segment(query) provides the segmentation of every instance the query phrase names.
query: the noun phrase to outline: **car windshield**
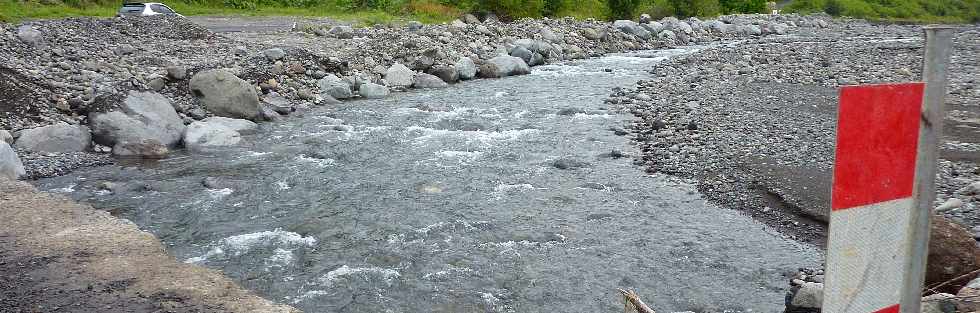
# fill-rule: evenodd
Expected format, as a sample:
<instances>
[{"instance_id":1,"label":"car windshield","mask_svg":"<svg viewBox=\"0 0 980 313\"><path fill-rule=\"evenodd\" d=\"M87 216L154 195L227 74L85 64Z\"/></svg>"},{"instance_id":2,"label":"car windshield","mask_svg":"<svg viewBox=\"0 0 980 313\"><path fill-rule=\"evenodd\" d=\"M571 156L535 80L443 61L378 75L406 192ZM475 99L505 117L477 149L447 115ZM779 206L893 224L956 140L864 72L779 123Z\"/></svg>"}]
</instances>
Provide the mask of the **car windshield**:
<instances>
[{"instance_id":1,"label":"car windshield","mask_svg":"<svg viewBox=\"0 0 980 313\"><path fill-rule=\"evenodd\" d=\"M142 4L128 4L124 5L120 8L119 13L141 13L144 9L144 5Z\"/></svg>"}]
</instances>

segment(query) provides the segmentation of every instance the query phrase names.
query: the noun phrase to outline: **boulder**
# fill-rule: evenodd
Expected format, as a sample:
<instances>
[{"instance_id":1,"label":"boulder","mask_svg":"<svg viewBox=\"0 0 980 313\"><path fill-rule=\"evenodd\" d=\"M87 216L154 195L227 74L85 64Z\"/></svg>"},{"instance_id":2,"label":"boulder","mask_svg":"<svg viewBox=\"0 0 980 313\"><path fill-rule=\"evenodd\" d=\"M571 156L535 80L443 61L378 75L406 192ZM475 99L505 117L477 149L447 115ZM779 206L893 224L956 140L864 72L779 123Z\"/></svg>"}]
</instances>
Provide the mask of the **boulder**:
<instances>
[{"instance_id":1,"label":"boulder","mask_svg":"<svg viewBox=\"0 0 980 313\"><path fill-rule=\"evenodd\" d=\"M957 302L954 295L945 293L937 293L939 294L934 294L921 298L920 313L957 313ZM966 311L961 308L962 312L972 312L970 311Z\"/></svg>"},{"instance_id":2,"label":"boulder","mask_svg":"<svg viewBox=\"0 0 980 313\"><path fill-rule=\"evenodd\" d=\"M214 69L195 74L189 84L192 93L202 102L209 111L218 116L256 120L260 119L261 107L255 88L247 82L237 77L230 71L223 69Z\"/></svg>"},{"instance_id":3,"label":"boulder","mask_svg":"<svg viewBox=\"0 0 980 313\"><path fill-rule=\"evenodd\" d=\"M389 88L382 85L368 82L361 85L359 91L361 97L368 99L377 99L387 97L390 93Z\"/></svg>"},{"instance_id":4,"label":"boulder","mask_svg":"<svg viewBox=\"0 0 980 313\"><path fill-rule=\"evenodd\" d=\"M409 21L406 26L408 31L417 31L422 29L424 25L421 22L417 21Z\"/></svg>"},{"instance_id":5,"label":"boulder","mask_svg":"<svg viewBox=\"0 0 980 313\"><path fill-rule=\"evenodd\" d=\"M392 87L400 87L405 88L409 87L413 84L415 72L400 63L396 63L389 67L385 73L385 81L387 86Z\"/></svg>"},{"instance_id":6,"label":"boulder","mask_svg":"<svg viewBox=\"0 0 980 313\"><path fill-rule=\"evenodd\" d=\"M28 25L23 25L19 27L18 26L16 35L19 40L27 44L32 46L36 46L42 43L44 39L43 33L32 27Z\"/></svg>"},{"instance_id":7,"label":"boulder","mask_svg":"<svg viewBox=\"0 0 980 313\"><path fill-rule=\"evenodd\" d=\"M461 57L455 64L454 68L457 70L460 79L464 80L468 80L474 78L477 72L477 67L475 63L471 58L467 57Z\"/></svg>"},{"instance_id":8,"label":"boulder","mask_svg":"<svg viewBox=\"0 0 980 313\"><path fill-rule=\"evenodd\" d=\"M487 61L488 64L494 65L495 75L490 77L503 77L508 76L530 74L530 67L520 58L506 55L500 55Z\"/></svg>"},{"instance_id":9,"label":"boulder","mask_svg":"<svg viewBox=\"0 0 980 313\"><path fill-rule=\"evenodd\" d=\"M88 127L79 125L71 125L64 122L60 122L56 124L35 128L22 131L14 146L21 149L38 152L77 152L87 150L91 145L91 135Z\"/></svg>"},{"instance_id":10,"label":"boulder","mask_svg":"<svg viewBox=\"0 0 980 313\"><path fill-rule=\"evenodd\" d=\"M427 88L442 88L449 87L447 83L438 77L430 74L423 73L419 73L414 76L414 80L413 87L422 89Z\"/></svg>"},{"instance_id":11,"label":"boulder","mask_svg":"<svg viewBox=\"0 0 980 313\"><path fill-rule=\"evenodd\" d=\"M731 25L718 20L712 20L707 22L707 26L710 31L719 34L727 34L731 32Z\"/></svg>"},{"instance_id":12,"label":"boulder","mask_svg":"<svg viewBox=\"0 0 980 313\"><path fill-rule=\"evenodd\" d=\"M464 28L468 25L466 23L458 19L456 19L451 22L450 26L456 28Z\"/></svg>"},{"instance_id":13,"label":"boulder","mask_svg":"<svg viewBox=\"0 0 980 313\"><path fill-rule=\"evenodd\" d=\"M248 120L240 119L235 119L223 117L210 117L201 121L210 125L219 125L233 130L242 134L251 134L257 132L258 128L258 124L254 122Z\"/></svg>"},{"instance_id":14,"label":"boulder","mask_svg":"<svg viewBox=\"0 0 980 313\"><path fill-rule=\"evenodd\" d=\"M965 300L958 301L957 308L963 312L976 312L980 311L980 301L971 300L980 298L980 278L975 278L958 291L956 295L958 297Z\"/></svg>"},{"instance_id":15,"label":"boulder","mask_svg":"<svg viewBox=\"0 0 980 313\"><path fill-rule=\"evenodd\" d=\"M4 179L15 180L27 174L21 161L16 153L8 143L0 140L0 179Z\"/></svg>"},{"instance_id":16,"label":"boulder","mask_svg":"<svg viewBox=\"0 0 980 313\"><path fill-rule=\"evenodd\" d=\"M562 38L549 28L545 27L540 30L539 33L540 34L542 39L549 42L554 43L561 42Z\"/></svg>"},{"instance_id":17,"label":"boulder","mask_svg":"<svg viewBox=\"0 0 980 313\"><path fill-rule=\"evenodd\" d=\"M638 23L628 20L618 20L613 23L614 27L618 29L624 33L634 35L642 39L646 40L651 38L650 32L645 29L640 27Z\"/></svg>"},{"instance_id":18,"label":"boulder","mask_svg":"<svg viewBox=\"0 0 980 313\"><path fill-rule=\"evenodd\" d=\"M13 136L12 135L9 131L5 130L0 130L0 142L5 142L9 144L13 144L14 140Z\"/></svg>"},{"instance_id":19,"label":"boulder","mask_svg":"<svg viewBox=\"0 0 980 313\"><path fill-rule=\"evenodd\" d=\"M354 33L352 27L345 25L339 25L331 28L327 33L334 37L341 39L349 39L353 38Z\"/></svg>"},{"instance_id":20,"label":"boulder","mask_svg":"<svg viewBox=\"0 0 980 313\"><path fill-rule=\"evenodd\" d=\"M814 282L805 282L800 285L791 298L789 304L791 307L802 308L819 308L822 306L823 298L823 284Z\"/></svg>"},{"instance_id":21,"label":"boulder","mask_svg":"<svg viewBox=\"0 0 980 313\"><path fill-rule=\"evenodd\" d=\"M431 74L436 76L448 83L454 83L460 80L459 73L454 67L450 66L435 66L430 71Z\"/></svg>"},{"instance_id":22,"label":"boulder","mask_svg":"<svg viewBox=\"0 0 980 313\"><path fill-rule=\"evenodd\" d=\"M468 24L478 24L481 22L480 21L477 17L472 14L465 14L462 19L463 19L464 22Z\"/></svg>"},{"instance_id":23,"label":"boulder","mask_svg":"<svg viewBox=\"0 0 980 313\"><path fill-rule=\"evenodd\" d=\"M169 153L168 147L162 143L154 139L147 139L137 142L127 142L125 141L115 144L112 151L113 155L120 157L129 158L161 159L166 157Z\"/></svg>"},{"instance_id":24,"label":"boulder","mask_svg":"<svg viewBox=\"0 0 980 313\"><path fill-rule=\"evenodd\" d=\"M677 21L669 24L666 24L667 27L675 33L693 34L694 30L687 22L683 21Z\"/></svg>"},{"instance_id":25,"label":"boulder","mask_svg":"<svg viewBox=\"0 0 980 313\"><path fill-rule=\"evenodd\" d=\"M141 142L145 140L152 139L166 146L173 147L179 144L185 127L180 117L175 110L170 100L159 94L154 92L129 91L118 110L107 112L94 112L89 114L89 122L94 140L101 145L113 146L120 142Z\"/></svg>"},{"instance_id":26,"label":"boulder","mask_svg":"<svg viewBox=\"0 0 980 313\"><path fill-rule=\"evenodd\" d=\"M194 150L204 150L214 147L231 146L237 144L241 141L241 137L240 133L220 123L212 123L200 121L189 124L184 135L185 146L189 149Z\"/></svg>"},{"instance_id":27,"label":"boulder","mask_svg":"<svg viewBox=\"0 0 980 313\"><path fill-rule=\"evenodd\" d=\"M658 34L665 29L665 26L659 22L653 21L654 22L644 23L639 25L648 31L652 34Z\"/></svg>"},{"instance_id":28,"label":"boulder","mask_svg":"<svg viewBox=\"0 0 980 313\"><path fill-rule=\"evenodd\" d=\"M350 84L346 81L332 74L328 74L316 82L320 90L321 94L329 95L335 99L347 99L352 97L353 95Z\"/></svg>"},{"instance_id":29,"label":"boulder","mask_svg":"<svg viewBox=\"0 0 980 313\"><path fill-rule=\"evenodd\" d=\"M167 75L170 79L175 80L182 80L186 78L187 72L186 68L182 66L171 66L167 67Z\"/></svg>"},{"instance_id":30,"label":"boulder","mask_svg":"<svg viewBox=\"0 0 980 313\"><path fill-rule=\"evenodd\" d=\"M735 31L737 34L745 36L754 36L761 35L762 31L760 27L756 25L748 24L742 24L736 26Z\"/></svg>"},{"instance_id":31,"label":"boulder","mask_svg":"<svg viewBox=\"0 0 980 313\"><path fill-rule=\"evenodd\" d=\"M659 38L670 43L674 43L677 39L676 35L673 31L669 30L663 30L658 34L658 38Z\"/></svg>"},{"instance_id":32,"label":"boulder","mask_svg":"<svg viewBox=\"0 0 980 313\"><path fill-rule=\"evenodd\" d=\"M928 251L925 282L928 285L944 282L977 269L978 265L976 257L978 252L976 241L968 230L939 215L934 215L932 218L930 239ZM959 285L953 284L938 291L942 292L957 292Z\"/></svg>"},{"instance_id":33,"label":"boulder","mask_svg":"<svg viewBox=\"0 0 980 313\"><path fill-rule=\"evenodd\" d=\"M530 63L531 59L533 55L533 52L522 46L516 46L508 53L512 56L520 58L526 62L524 63Z\"/></svg>"},{"instance_id":34,"label":"boulder","mask_svg":"<svg viewBox=\"0 0 980 313\"><path fill-rule=\"evenodd\" d=\"M477 75L482 78L498 78L505 77L501 71L498 66L492 63L487 62L480 65L478 71Z\"/></svg>"},{"instance_id":35,"label":"boulder","mask_svg":"<svg viewBox=\"0 0 980 313\"><path fill-rule=\"evenodd\" d=\"M643 24L651 22L652 20L651 16L649 14L643 13L645 14L641 14L639 18L639 23Z\"/></svg>"},{"instance_id":36,"label":"boulder","mask_svg":"<svg viewBox=\"0 0 980 313\"><path fill-rule=\"evenodd\" d=\"M272 49L262 50L261 54L271 61L275 61L283 59L285 56L285 52L283 49L279 48L270 48Z\"/></svg>"},{"instance_id":37,"label":"boulder","mask_svg":"<svg viewBox=\"0 0 980 313\"><path fill-rule=\"evenodd\" d=\"M271 108L278 113L282 115L287 115L293 112L293 106L291 102L277 93L273 92L266 96L262 100L263 104Z\"/></svg>"},{"instance_id":38,"label":"boulder","mask_svg":"<svg viewBox=\"0 0 980 313\"><path fill-rule=\"evenodd\" d=\"M602 34L598 31L592 28L585 28L580 31L581 35L587 39L592 40L598 40L602 38Z\"/></svg>"}]
</instances>

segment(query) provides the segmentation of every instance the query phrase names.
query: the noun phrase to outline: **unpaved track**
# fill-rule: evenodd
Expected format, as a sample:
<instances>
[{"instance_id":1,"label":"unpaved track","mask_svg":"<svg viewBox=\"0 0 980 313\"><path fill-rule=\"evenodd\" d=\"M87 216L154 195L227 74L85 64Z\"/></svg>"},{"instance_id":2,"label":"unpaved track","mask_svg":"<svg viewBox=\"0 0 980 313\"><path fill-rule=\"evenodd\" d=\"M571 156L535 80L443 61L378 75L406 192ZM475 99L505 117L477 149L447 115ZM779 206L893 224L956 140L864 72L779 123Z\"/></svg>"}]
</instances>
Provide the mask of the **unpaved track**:
<instances>
[{"instance_id":1,"label":"unpaved track","mask_svg":"<svg viewBox=\"0 0 980 313\"><path fill-rule=\"evenodd\" d=\"M166 252L160 242L151 234L141 231L130 222L63 198L38 191L26 183L0 180L0 297L0 312L298 312L298 310L260 298L239 287L219 272L193 265L180 263Z\"/></svg>"}]
</instances>

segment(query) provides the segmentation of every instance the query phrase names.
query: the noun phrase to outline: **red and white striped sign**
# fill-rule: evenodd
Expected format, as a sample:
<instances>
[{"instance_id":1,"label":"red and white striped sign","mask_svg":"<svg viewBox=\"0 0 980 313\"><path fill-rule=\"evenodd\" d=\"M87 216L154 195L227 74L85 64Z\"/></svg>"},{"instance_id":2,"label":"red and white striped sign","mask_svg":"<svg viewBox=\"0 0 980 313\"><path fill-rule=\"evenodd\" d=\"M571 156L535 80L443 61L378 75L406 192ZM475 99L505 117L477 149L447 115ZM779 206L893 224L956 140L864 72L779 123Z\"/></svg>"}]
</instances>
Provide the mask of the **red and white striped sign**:
<instances>
[{"instance_id":1,"label":"red and white striped sign","mask_svg":"<svg viewBox=\"0 0 980 313\"><path fill-rule=\"evenodd\" d=\"M842 87L840 93L836 150L828 248L826 283L822 311L833 313L899 312L909 251L910 221L914 207L913 194L915 182L916 162L924 87L924 83L908 83Z\"/></svg>"}]
</instances>

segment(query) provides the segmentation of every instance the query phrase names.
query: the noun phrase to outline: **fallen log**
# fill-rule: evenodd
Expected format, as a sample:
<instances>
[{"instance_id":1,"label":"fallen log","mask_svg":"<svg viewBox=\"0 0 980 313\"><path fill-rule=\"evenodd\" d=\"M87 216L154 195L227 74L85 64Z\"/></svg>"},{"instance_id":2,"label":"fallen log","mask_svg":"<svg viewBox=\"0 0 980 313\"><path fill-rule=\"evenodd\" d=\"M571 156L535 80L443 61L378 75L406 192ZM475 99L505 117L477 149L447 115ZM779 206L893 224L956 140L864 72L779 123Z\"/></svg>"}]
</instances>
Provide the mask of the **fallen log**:
<instances>
[{"instance_id":1,"label":"fallen log","mask_svg":"<svg viewBox=\"0 0 980 313\"><path fill-rule=\"evenodd\" d=\"M647 306L638 296L635 291L629 290L629 291L619 288L616 289L623 295L625 304L624 311L628 313L631 311L638 313L657 313Z\"/></svg>"}]
</instances>

